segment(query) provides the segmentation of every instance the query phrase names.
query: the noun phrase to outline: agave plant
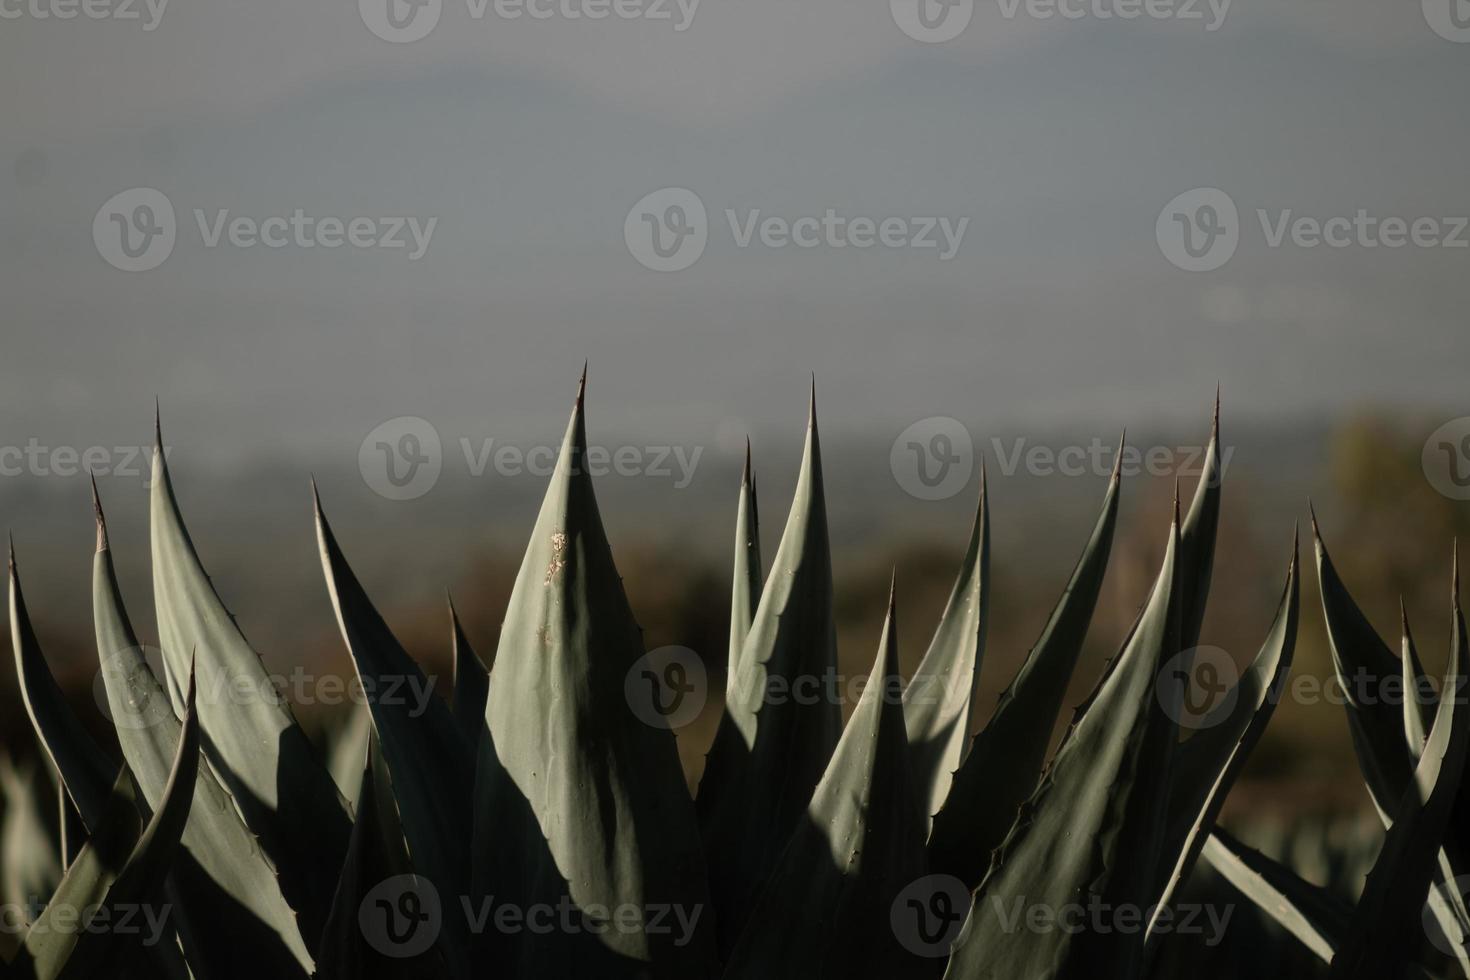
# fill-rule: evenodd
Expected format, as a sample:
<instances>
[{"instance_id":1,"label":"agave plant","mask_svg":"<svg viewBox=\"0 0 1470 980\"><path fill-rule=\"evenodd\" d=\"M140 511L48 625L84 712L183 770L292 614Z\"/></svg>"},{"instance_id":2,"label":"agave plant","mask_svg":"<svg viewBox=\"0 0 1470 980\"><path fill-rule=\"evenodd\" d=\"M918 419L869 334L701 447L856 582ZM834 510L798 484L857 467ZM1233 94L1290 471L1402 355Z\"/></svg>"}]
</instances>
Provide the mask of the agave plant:
<instances>
[{"instance_id":1,"label":"agave plant","mask_svg":"<svg viewBox=\"0 0 1470 980\"><path fill-rule=\"evenodd\" d=\"M1314 515L1313 526L1323 611L1336 674L1342 690L1352 741L1366 785L1387 834L1355 905L1321 885L1308 882L1277 861L1248 848L1219 828L1206 845L1206 858L1227 879L1324 962L1334 978L1435 976L1439 960L1450 959L1453 975L1470 977L1470 916L1466 912L1470 803L1461 784L1470 751L1470 719L1464 697L1470 654L1459 598L1458 552L1451 572L1451 647L1445 678L1437 694L1426 681L1405 611L1402 615L1401 653L1397 658L1380 638L1349 593L1331 561ZM1426 946L1425 938L1435 939L1442 957ZM1425 930L1431 920L1438 932Z\"/></svg>"},{"instance_id":2,"label":"agave plant","mask_svg":"<svg viewBox=\"0 0 1470 980\"><path fill-rule=\"evenodd\" d=\"M726 703L697 794L688 792L672 731L631 711L624 682L646 653L599 515L585 459L584 377L487 672L449 610L455 674L451 697L418 704L369 695L361 737L342 736L329 764L317 754L214 589L185 528L163 452L155 452L151 498L153 585L163 676L143 656L124 607L99 501L93 610L102 680L122 759L95 743L59 692L28 618L16 564L11 565L11 630L26 709L87 843L28 873L56 889L40 918L3 956L3 976L534 978L569 976L679 980L878 976L889 978L1141 977L1147 974L1177 890L1203 852L1218 866L1254 861L1214 827L1231 785L1266 725L1290 667L1299 617L1295 546L1275 619L1231 696L1186 739L1178 721L1210 586L1221 493L1218 405L1205 470L1182 517L1177 493L1161 566L1141 611L1048 764L1045 753L1098 601L1118 518L1121 475L1114 469L1096 525L1043 631L978 734L974 698L990 615L990 521L984 478L967 548L946 607L914 677L900 678L893 597L865 689L844 727L838 701L772 698L771 691L837 671L830 550L815 405L810 413L794 501L770 569L761 562L755 483L748 456L738 499ZM1359 910L1299 910L1346 977L1385 977L1436 868L1442 883L1458 859L1444 835L1470 723L1446 698L1428 732L1367 709L1352 717L1371 785L1394 826ZM328 596L364 691L428 683L359 585L314 493L315 520ZM46 918L70 908L119 909L145 902L171 910L165 935L150 944L111 930L56 930ZM1135 911L1134 928L1018 927L1006 909L1084 906ZM1334 644L1385 668L1359 617L1335 616ZM1380 941L1360 924L1392 917L1395 930ZM1464 633L1450 678L1464 676ZM1323 587L1346 610L1346 592Z\"/></svg>"}]
</instances>

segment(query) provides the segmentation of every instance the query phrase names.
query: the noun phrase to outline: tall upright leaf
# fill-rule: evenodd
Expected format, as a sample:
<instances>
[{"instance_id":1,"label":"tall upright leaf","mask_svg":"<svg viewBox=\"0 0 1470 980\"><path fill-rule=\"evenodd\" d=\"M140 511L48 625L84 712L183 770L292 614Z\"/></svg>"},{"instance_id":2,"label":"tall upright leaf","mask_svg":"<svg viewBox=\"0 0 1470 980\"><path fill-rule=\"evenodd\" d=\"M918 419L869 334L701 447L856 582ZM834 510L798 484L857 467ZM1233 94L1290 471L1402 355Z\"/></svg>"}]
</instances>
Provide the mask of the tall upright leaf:
<instances>
[{"instance_id":1,"label":"tall upright leaf","mask_svg":"<svg viewBox=\"0 0 1470 980\"><path fill-rule=\"evenodd\" d=\"M583 392L580 388L562 447L508 605L492 670L476 790L475 850L476 894L500 897L519 893L539 902L567 899L582 910L636 910L641 921L658 905L695 915L698 925L689 936L657 931L644 920L630 930L604 929L600 935L520 933L495 959L504 976L525 978L560 975L695 980L713 973L713 950L706 911L709 903L695 819L671 730L642 721L625 697L625 680L644 656L642 636L626 597L600 517L588 469Z\"/></svg>"},{"instance_id":2,"label":"tall upright leaf","mask_svg":"<svg viewBox=\"0 0 1470 980\"><path fill-rule=\"evenodd\" d=\"M473 755L447 704L432 694L432 687L420 668L402 648L365 593L343 555L314 493L315 515L324 575L342 634L367 697L367 704L392 784L412 865L450 901L451 914L460 911L459 897L469 895L470 787L474 777ZM453 976L468 978L473 970L468 928L462 915L445 915L442 947Z\"/></svg>"},{"instance_id":3,"label":"tall upright leaf","mask_svg":"<svg viewBox=\"0 0 1470 980\"><path fill-rule=\"evenodd\" d=\"M1120 468L1115 464L1098 520L1066 587L1037 642L1000 700L990 721L976 737L954 780L946 801L934 819L929 842L929 860L934 871L954 875L971 888L978 885L989 864L992 851L999 846L1016 817L1017 810L1036 788L1056 719L1079 656L1100 593L1116 525L1119 504Z\"/></svg>"},{"instance_id":4,"label":"tall upright leaf","mask_svg":"<svg viewBox=\"0 0 1470 980\"><path fill-rule=\"evenodd\" d=\"M990 576L990 533L985 474L982 468L979 505L964 559L929 648L904 693L903 703L908 735L911 771L928 817L938 812L944 804L970 738L974 708L974 690L980 668L989 618Z\"/></svg>"},{"instance_id":5,"label":"tall upright leaf","mask_svg":"<svg viewBox=\"0 0 1470 980\"><path fill-rule=\"evenodd\" d=\"M1428 736L1430 709L1434 701L1434 693L1428 682L1427 676L1418 656L1411 632L1406 609L1401 598L1400 602L1401 622L1401 651L1400 656L1404 696L1403 703L1404 732L1411 758L1417 763Z\"/></svg>"},{"instance_id":6,"label":"tall upright leaf","mask_svg":"<svg viewBox=\"0 0 1470 980\"><path fill-rule=\"evenodd\" d=\"M761 559L757 496L749 440L747 440L745 460L737 509L734 564L732 580L731 616L727 680L727 690L741 680L740 658L758 607L762 590L763 565Z\"/></svg>"},{"instance_id":7,"label":"tall upright leaf","mask_svg":"<svg viewBox=\"0 0 1470 980\"><path fill-rule=\"evenodd\" d=\"M877 656L867 685L801 823L761 895L727 965L727 977L804 980L811 977L870 976L896 979L914 975L915 959L900 944L891 924L891 908L902 891L925 874L924 841L927 821L922 798L912 782L901 696L894 604L891 596Z\"/></svg>"},{"instance_id":8,"label":"tall upright leaf","mask_svg":"<svg viewBox=\"0 0 1470 980\"><path fill-rule=\"evenodd\" d=\"M273 867L240 816L233 800L207 765L198 767L191 812L172 874L174 893L182 905L179 929L196 979L303 976L310 975L314 963ZM110 714L126 761L149 808L161 807L183 728L145 657L122 601L101 506L94 496L97 524L97 546L93 569L93 612L100 666Z\"/></svg>"},{"instance_id":9,"label":"tall upright leaf","mask_svg":"<svg viewBox=\"0 0 1470 980\"><path fill-rule=\"evenodd\" d=\"M1037 789L1023 807L978 891L946 975L954 980L1134 977L1144 959L1142 930L1125 930L1112 923L1067 914L1067 910L1099 906L1105 910L1146 908L1154 901L1170 769L1177 736L1182 685L1165 667L1179 652L1180 622L1179 520L1176 502L1169 543L1151 595L1120 654L1067 737ZM1063 914L1068 928L1045 932L1026 928L1024 915L1037 906Z\"/></svg>"},{"instance_id":10,"label":"tall upright leaf","mask_svg":"<svg viewBox=\"0 0 1470 980\"><path fill-rule=\"evenodd\" d=\"M454 676L452 707L455 720L470 750L469 758L472 763L484 725L485 707L488 696L488 670L475 653L464 631L452 601L448 601L448 610L450 619Z\"/></svg>"},{"instance_id":11,"label":"tall upright leaf","mask_svg":"<svg viewBox=\"0 0 1470 980\"><path fill-rule=\"evenodd\" d=\"M800 821L838 741L842 727L840 703L825 694L836 677L836 635L832 612L832 573L817 424L813 400L799 477L789 517L746 640L699 788L697 803L722 951L730 949L760 889Z\"/></svg>"},{"instance_id":12,"label":"tall upright leaf","mask_svg":"<svg viewBox=\"0 0 1470 980\"><path fill-rule=\"evenodd\" d=\"M180 708L180 682L197 651L201 723L213 766L282 875L283 890L302 917L307 934L315 934L326 917L351 827L344 800L266 670L215 591L183 523L157 430L150 496L154 596L167 685L177 712Z\"/></svg>"},{"instance_id":13,"label":"tall upright leaf","mask_svg":"<svg viewBox=\"0 0 1470 980\"><path fill-rule=\"evenodd\" d=\"M9 596L11 633L17 673L23 700L41 744L55 766L89 829L96 829L110 798L118 767L99 746L66 701L47 663L28 614L13 546L9 560Z\"/></svg>"},{"instance_id":14,"label":"tall upright leaf","mask_svg":"<svg viewBox=\"0 0 1470 980\"><path fill-rule=\"evenodd\" d=\"M93 835L64 876L46 911L27 933L15 964L16 973L41 980L86 980L101 976L154 976L149 943L171 941L168 931L145 936L112 928L78 928L67 920L81 912L84 922L115 922L132 907L167 912L170 906L158 904L162 883L172 860L190 812L199 757L199 737L192 673L185 694L185 720L164 795L145 827L139 817L131 778L125 768L119 775Z\"/></svg>"},{"instance_id":15,"label":"tall upright leaf","mask_svg":"<svg viewBox=\"0 0 1470 980\"><path fill-rule=\"evenodd\" d=\"M1470 652L1459 602L1458 571L1454 575L1452 651L1434 724L1416 767L1413 781L1403 792L1379 855L1369 874L1343 942L1332 962L1332 980L1377 980L1397 974L1422 936L1421 911L1437 868L1440 845L1451 818L1470 747L1470 707L1465 704L1465 683L1470 674Z\"/></svg>"},{"instance_id":16,"label":"tall upright leaf","mask_svg":"<svg viewBox=\"0 0 1470 980\"><path fill-rule=\"evenodd\" d=\"M1187 878L1207 840L1232 785L1259 740L1283 692L1293 658L1299 618L1298 550L1295 539L1285 589L1268 636L1254 660L1213 712L1201 720L1199 729L1178 747L1178 764L1174 771L1164 838L1158 906L1149 925L1151 939L1175 891Z\"/></svg>"},{"instance_id":17,"label":"tall upright leaf","mask_svg":"<svg viewBox=\"0 0 1470 980\"><path fill-rule=\"evenodd\" d=\"M1190 649L1198 644L1212 576L1212 568L1220 513L1223 472L1219 434L1220 402L1217 390L1210 436L1195 493L1181 528L1180 543L1181 601L1181 643L1184 649Z\"/></svg>"}]
</instances>

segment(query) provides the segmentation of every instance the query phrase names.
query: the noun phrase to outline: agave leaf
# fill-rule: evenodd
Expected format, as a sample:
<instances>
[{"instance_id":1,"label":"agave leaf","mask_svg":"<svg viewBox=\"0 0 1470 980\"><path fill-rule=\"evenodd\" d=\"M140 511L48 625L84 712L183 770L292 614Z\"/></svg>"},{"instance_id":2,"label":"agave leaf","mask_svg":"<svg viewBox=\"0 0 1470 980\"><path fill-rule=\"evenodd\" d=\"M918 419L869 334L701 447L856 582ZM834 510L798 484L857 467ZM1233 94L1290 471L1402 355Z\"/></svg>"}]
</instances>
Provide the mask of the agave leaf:
<instances>
[{"instance_id":1,"label":"agave leaf","mask_svg":"<svg viewBox=\"0 0 1470 980\"><path fill-rule=\"evenodd\" d=\"M85 921L116 922L118 913L129 906L160 907L155 904L190 812L199 757L199 732L192 675L185 698L186 716L162 802L144 828L138 813L131 777L125 770L120 773L95 833L65 875L45 912L27 933L16 962L17 972L45 980L128 975L132 969L143 970L150 959L146 942L120 929L70 928L62 917L83 911ZM94 910L107 917L98 919L86 914Z\"/></svg>"},{"instance_id":2,"label":"agave leaf","mask_svg":"<svg viewBox=\"0 0 1470 980\"><path fill-rule=\"evenodd\" d=\"M1401 651L1401 665L1404 695L1403 704L1404 732L1412 760L1417 764L1428 737L1430 709L1435 702L1433 690L1418 656L1411 632L1406 610L1401 599L1400 604L1402 630Z\"/></svg>"},{"instance_id":3,"label":"agave leaf","mask_svg":"<svg viewBox=\"0 0 1470 980\"><path fill-rule=\"evenodd\" d=\"M356 795L361 785L362 760L367 752L372 732L372 723L369 710L364 706L352 705L348 711L346 720L338 723L330 735L328 755L329 767L338 789L354 808L358 805Z\"/></svg>"},{"instance_id":4,"label":"agave leaf","mask_svg":"<svg viewBox=\"0 0 1470 980\"><path fill-rule=\"evenodd\" d=\"M1149 925L1150 939L1175 890L1187 879L1228 795L1229 789L1263 733L1283 691L1292 662L1299 620L1299 585L1297 569L1297 548L1295 540L1284 592L1268 637L1252 663L1240 678L1232 695L1223 700L1214 714L1203 719L1200 728L1179 747L1163 848L1166 862L1158 909Z\"/></svg>"},{"instance_id":5,"label":"agave leaf","mask_svg":"<svg viewBox=\"0 0 1470 980\"><path fill-rule=\"evenodd\" d=\"M734 569L732 578L731 617L727 679L727 690L739 682L743 675L738 665L758 607L762 591L763 565L761 559L756 485L752 465L750 445L748 439L737 512Z\"/></svg>"},{"instance_id":6,"label":"agave leaf","mask_svg":"<svg viewBox=\"0 0 1470 980\"><path fill-rule=\"evenodd\" d=\"M1169 544L1150 597L1119 656L1060 748L1035 793L1027 800L978 891L945 976L960 980L987 978L1133 977L1144 957L1142 935L1122 929L1081 927L1053 933L1017 928L1012 915L1038 905L1053 910L1099 902L1103 908L1146 908L1154 901L1170 768L1175 747L1182 685L1165 666L1179 651L1180 621L1179 521L1176 503Z\"/></svg>"},{"instance_id":7,"label":"agave leaf","mask_svg":"<svg viewBox=\"0 0 1470 980\"><path fill-rule=\"evenodd\" d=\"M1115 466L1096 525L1064 592L1036 644L999 701L993 717L975 738L943 806L935 817L929 841L929 861L934 872L953 875L973 889L985 873L992 851L1000 844L1015 819L1018 808L1036 788L1052 731L1098 600L1116 524L1119 502L1120 470Z\"/></svg>"},{"instance_id":8,"label":"agave leaf","mask_svg":"<svg viewBox=\"0 0 1470 980\"><path fill-rule=\"evenodd\" d=\"M1338 575L1325 546L1314 513L1313 525L1325 622L1336 671L1344 692L1345 707L1356 756L1369 792L1386 827L1390 823L1404 792L1413 784L1416 759L1413 747L1405 736L1406 714L1388 695L1390 680L1404 675L1405 671L1423 672L1411 659L1408 668L1388 649L1359 608ZM1470 940L1470 910L1453 880L1466 872L1465 830L1468 806L1463 792L1449 832L1441 843L1435 888L1439 896L1430 904L1441 927L1459 950ZM1457 956L1463 969L1470 977L1470 954Z\"/></svg>"},{"instance_id":9,"label":"agave leaf","mask_svg":"<svg viewBox=\"0 0 1470 980\"><path fill-rule=\"evenodd\" d=\"M41 744L57 770L89 829L96 830L110 799L118 768L97 744L65 699L49 668L28 615L13 547L9 562L11 632L17 671L23 699Z\"/></svg>"},{"instance_id":10,"label":"agave leaf","mask_svg":"<svg viewBox=\"0 0 1470 980\"><path fill-rule=\"evenodd\" d=\"M1182 609L1181 644L1184 649L1191 649L1198 644L1212 576L1212 569L1220 512L1223 477L1219 440L1219 396L1217 391L1210 438L1205 454L1205 463L1190 507L1181 526L1180 544L1181 604Z\"/></svg>"},{"instance_id":11,"label":"agave leaf","mask_svg":"<svg viewBox=\"0 0 1470 980\"><path fill-rule=\"evenodd\" d=\"M402 955L409 947L386 943L387 931L373 933L377 943L367 941L367 927L377 928L375 920L362 917L375 915L379 898L388 904L385 913L397 913L393 899L403 895L383 891L382 886L411 873L401 824L379 748L370 732L364 750L368 758L354 793L358 801L352 837L325 932L320 943L319 968L314 980L356 980L365 976L383 980L423 980L444 975L447 969L434 945L418 955ZM407 931L408 944L418 937Z\"/></svg>"},{"instance_id":12,"label":"agave leaf","mask_svg":"<svg viewBox=\"0 0 1470 980\"><path fill-rule=\"evenodd\" d=\"M1470 745L1470 709L1465 704L1465 684L1470 671L1470 652L1458 595L1458 569L1454 576L1452 653L1433 727L1417 765L1413 782L1405 789L1376 862L1370 872L1346 934L1332 963L1332 980L1372 980L1393 975L1422 934L1421 911L1437 868L1441 841L1449 825Z\"/></svg>"},{"instance_id":13,"label":"agave leaf","mask_svg":"<svg viewBox=\"0 0 1470 980\"><path fill-rule=\"evenodd\" d=\"M508 606L492 671L476 791L475 852L476 894L554 902L563 894L579 908L650 910L659 904L697 914L699 926L688 936L640 928L588 936L521 934L497 964L508 977L573 976L697 980L712 973L713 949L705 911L709 906L695 818L671 729L644 723L625 700L625 680L644 655L641 632L628 605L599 514L588 469L581 389Z\"/></svg>"},{"instance_id":14,"label":"agave leaf","mask_svg":"<svg viewBox=\"0 0 1470 980\"><path fill-rule=\"evenodd\" d=\"M722 952L730 949L762 886L802 817L837 743L842 727L840 705L834 697L767 696L772 691L792 692L836 677L836 636L832 613L832 575L818 432L813 401L799 478L787 523L746 640L700 784L697 804Z\"/></svg>"},{"instance_id":15,"label":"agave leaf","mask_svg":"<svg viewBox=\"0 0 1470 980\"><path fill-rule=\"evenodd\" d=\"M244 823L232 799L208 766L199 766L193 792L194 800L171 877L173 893L180 902L179 930L195 976L201 980L231 977L306 977L314 967L294 914L282 893L275 870ZM125 759L149 808L161 807L182 731L167 695L144 656L122 602L100 503L94 498L97 521L97 546L93 570L93 605L97 647L109 709ZM232 942L222 942L225 929Z\"/></svg>"},{"instance_id":16,"label":"agave leaf","mask_svg":"<svg viewBox=\"0 0 1470 980\"><path fill-rule=\"evenodd\" d=\"M883 635L869 681L810 804L808 814L793 837L755 907L727 965L726 976L800 980L820 976L869 976L896 978L912 975L916 961L901 947L890 924L891 907L902 890L925 875L924 841L927 821L922 799L910 779L907 738L901 701L894 608L891 596Z\"/></svg>"},{"instance_id":17,"label":"agave leaf","mask_svg":"<svg viewBox=\"0 0 1470 980\"><path fill-rule=\"evenodd\" d=\"M301 917L303 934L317 936L327 913L352 826L345 803L290 708L213 587L182 521L160 436L157 430L150 495L150 525L154 594L167 689L180 712L179 684L197 651L201 723L213 767L280 872L283 891Z\"/></svg>"},{"instance_id":18,"label":"agave leaf","mask_svg":"<svg viewBox=\"0 0 1470 980\"><path fill-rule=\"evenodd\" d=\"M35 768L31 763L16 764L6 752L0 755L0 794L3 798L3 818L0 822L0 881L4 885L3 899L12 915L25 916L20 922L6 922L7 926L30 923L31 915L54 891L62 876L57 844L47 824L45 797L38 789ZM0 929L0 952L6 960L13 954L14 936L10 928ZM2 944L11 939L9 949Z\"/></svg>"},{"instance_id":19,"label":"agave leaf","mask_svg":"<svg viewBox=\"0 0 1470 980\"><path fill-rule=\"evenodd\" d=\"M1402 713L1389 697L1381 696L1389 679L1401 675L1400 664L1366 619L1340 579L1325 547L1314 513L1313 524L1320 588L1329 643L1336 672L1343 689L1346 711L1355 752L1372 800L1387 823L1407 785L1411 782L1412 764L1405 739Z\"/></svg>"},{"instance_id":20,"label":"agave leaf","mask_svg":"<svg viewBox=\"0 0 1470 980\"><path fill-rule=\"evenodd\" d=\"M464 632L451 599L448 605L451 625L453 662L455 666L453 696L453 714L470 750L468 761L472 766L475 750L484 727L485 707L488 697L488 671L473 650Z\"/></svg>"},{"instance_id":21,"label":"agave leaf","mask_svg":"<svg viewBox=\"0 0 1470 980\"><path fill-rule=\"evenodd\" d=\"M903 704L909 742L911 772L928 816L938 812L944 803L970 737L974 707L973 694L980 667L989 617L990 583L989 567L990 543L988 506L984 471L982 467L980 502L964 559L931 644L904 693Z\"/></svg>"},{"instance_id":22,"label":"agave leaf","mask_svg":"<svg viewBox=\"0 0 1470 980\"><path fill-rule=\"evenodd\" d=\"M325 578L341 631L367 698L367 704L392 783L412 866L458 909L457 897L469 895L470 788L474 777L474 760L449 707L432 693L432 684L398 642L365 593L340 550L314 492L316 522ZM453 976L469 977L473 969L468 931L461 915L445 916L442 947Z\"/></svg>"},{"instance_id":23,"label":"agave leaf","mask_svg":"<svg viewBox=\"0 0 1470 980\"><path fill-rule=\"evenodd\" d=\"M1322 887L1306 881L1284 866L1257 851L1248 848L1218 827L1210 834L1203 849L1203 857L1231 884L1326 963L1330 963L1348 930L1353 910L1345 900Z\"/></svg>"}]
</instances>

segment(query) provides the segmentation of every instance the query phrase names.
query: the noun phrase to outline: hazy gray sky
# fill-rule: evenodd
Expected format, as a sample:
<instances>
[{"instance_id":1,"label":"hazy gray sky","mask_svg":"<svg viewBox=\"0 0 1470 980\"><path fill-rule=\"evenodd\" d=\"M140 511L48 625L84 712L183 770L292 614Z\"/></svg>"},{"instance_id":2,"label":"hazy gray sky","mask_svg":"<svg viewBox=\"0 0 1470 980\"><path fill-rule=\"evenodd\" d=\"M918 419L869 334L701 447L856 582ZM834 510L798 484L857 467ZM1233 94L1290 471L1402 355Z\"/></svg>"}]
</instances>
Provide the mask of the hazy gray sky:
<instances>
[{"instance_id":1,"label":"hazy gray sky","mask_svg":"<svg viewBox=\"0 0 1470 980\"><path fill-rule=\"evenodd\" d=\"M635 18L569 19L565 11L614 10L611 0L535 0L546 19L504 17L472 0L395 6L400 24L438 15L427 37L404 44L380 39L389 1L170 0L150 31L158 0L127 3L139 19L55 19L73 0L0 0L0 282L5 298L0 441L119 445L147 439L154 394L162 398L172 440L223 458L300 450L350 461L368 429L397 415L425 416L447 436L558 437L583 358L592 359L594 426L656 438L701 439L800 427L809 371L817 372L827 428L894 432L927 415L952 415L980 426L1198 416L1218 380L1236 417L1315 417L1369 400L1464 415L1470 359L1468 214L1470 26L1466 0L1410 2L1061 0L1078 18L1044 17L1054 0L979 0L958 38L926 44L901 30L913 2L700 0L617 0ZM645 269L624 239L645 225L634 204L662 187L689 189L706 209L704 253L682 272ZM1195 188L1219 188L1237 210L1234 254L1212 271L1184 271L1167 257L1171 199ZM101 255L98 240L155 227L163 216L119 192L155 189L174 211L172 252L150 271L122 271ZM383 236L402 218L428 234L421 258L405 223L402 248L302 246L279 222L297 212L330 239L330 218ZM857 246L889 218L895 243L931 232L939 247ZM1356 217L1371 223L1336 224L1337 248L1291 222ZM244 217L238 240L281 232L282 247L232 245L229 221ZM1399 248L1386 218L1420 229ZM1186 198L1178 213L1203 223L1202 198ZM844 230L813 232L829 208ZM817 244L778 246L784 228ZM657 200L652 221L678 217Z\"/></svg>"}]
</instances>

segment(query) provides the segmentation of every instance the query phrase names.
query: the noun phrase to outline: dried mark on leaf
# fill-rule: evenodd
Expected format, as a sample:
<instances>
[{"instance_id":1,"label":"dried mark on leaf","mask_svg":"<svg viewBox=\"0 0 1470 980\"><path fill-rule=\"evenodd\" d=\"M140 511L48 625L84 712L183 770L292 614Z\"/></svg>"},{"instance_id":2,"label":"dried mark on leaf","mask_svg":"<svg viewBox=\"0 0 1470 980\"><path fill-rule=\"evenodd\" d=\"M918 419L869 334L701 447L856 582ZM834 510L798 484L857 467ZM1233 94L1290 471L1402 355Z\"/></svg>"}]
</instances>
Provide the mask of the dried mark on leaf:
<instances>
[{"instance_id":1,"label":"dried mark on leaf","mask_svg":"<svg viewBox=\"0 0 1470 980\"><path fill-rule=\"evenodd\" d=\"M555 532L552 536L551 542L552 546L552 557L547 568L544 585L550 585L555 575L565 567L565 555L567 543L567 535L563 532Z\"/></svg>"}]
</instances>

